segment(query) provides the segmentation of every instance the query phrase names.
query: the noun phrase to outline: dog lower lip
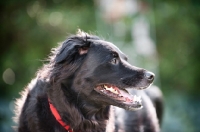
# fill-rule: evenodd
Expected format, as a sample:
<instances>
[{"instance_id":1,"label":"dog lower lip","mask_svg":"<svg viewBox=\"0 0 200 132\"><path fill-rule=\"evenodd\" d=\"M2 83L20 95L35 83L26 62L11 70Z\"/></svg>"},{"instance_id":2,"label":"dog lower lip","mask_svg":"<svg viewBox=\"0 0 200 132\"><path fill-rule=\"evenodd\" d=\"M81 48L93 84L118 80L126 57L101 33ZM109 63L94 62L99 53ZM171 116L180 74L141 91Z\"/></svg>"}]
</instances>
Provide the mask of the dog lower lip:
<instances>
[{"instance_id":1,"label":"dog lower lip","mask_svg":"<svg viewBox=\"0 0 200 132\"><path fill-rule=\"evenodd\" d=\"M104 85L100 85L96 86L94 90L101 94L102 94L118 102L134 107L134 109L138 109L142 108L141 97L139 97L135 95L134 96L128 93L128 91L124 89L119 89L117 86L109 84L102 84Z\"/></svg>"}]
</instances>

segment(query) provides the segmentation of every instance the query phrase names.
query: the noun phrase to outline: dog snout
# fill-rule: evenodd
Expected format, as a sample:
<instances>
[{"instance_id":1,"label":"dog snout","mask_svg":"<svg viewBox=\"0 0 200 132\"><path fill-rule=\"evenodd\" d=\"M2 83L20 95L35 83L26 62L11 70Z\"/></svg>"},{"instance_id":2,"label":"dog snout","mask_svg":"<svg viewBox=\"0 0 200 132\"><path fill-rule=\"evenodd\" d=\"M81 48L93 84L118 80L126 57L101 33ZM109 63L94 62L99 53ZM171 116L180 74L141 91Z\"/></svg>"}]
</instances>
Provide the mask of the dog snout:
<instances>
[{"instance_id":1,"label":"dog snout","mask_svg":"<svg viewBox=\"0 0 200 132\"><path fill-rule=\"evenodd\" d=\"M144 75L146 79L147 79L149 83L152 83L154 79L155 76L154 73L147 71L145 71Z\"/></svg>"}]
</instances>

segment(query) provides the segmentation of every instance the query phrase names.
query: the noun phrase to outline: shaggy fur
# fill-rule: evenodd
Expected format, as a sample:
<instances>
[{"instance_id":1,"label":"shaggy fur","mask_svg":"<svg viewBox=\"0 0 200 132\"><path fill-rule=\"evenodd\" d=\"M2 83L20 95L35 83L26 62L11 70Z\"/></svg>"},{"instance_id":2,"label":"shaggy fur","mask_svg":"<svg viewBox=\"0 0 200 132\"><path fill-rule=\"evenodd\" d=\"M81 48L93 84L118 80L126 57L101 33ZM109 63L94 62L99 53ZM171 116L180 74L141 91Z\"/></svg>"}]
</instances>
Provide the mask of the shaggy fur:
<instances>
[{"instance_id":1,"label":"shaggy fur","mask_svg":"<svg viewBox=\"0 0 200 132\"><path fill-rule=\"evenodd\" d=\"M48 98L57 109L63 121L71 127L74 132L103 132L105 131L110 132L114 131L115 125L114 116L114 108L110 107L113 105L128 110L136 110L140 105L136 103L136 104L119 101L118 98L109 93L107 95L98 90L99 86L103 86L105 84L110 84L115 86L124 91L125 88L143 89L147 87L152 83L154 75L146 70L132 66L127 61L127 57L115 46L111 43L102 40L95 36L79 31L78 34L70 37L57 47L58 48L53 49L48 64L44 65L37 73L37 75L25 89L22 93L22 98L16 102L17 108L16 115L16 120L18 123L17 131L22 132L67 132L56 120L52 114L49 107ZM153 128L157 127L157 122L154 120ZM146 122L157 119L155 114L154 119L149 119L144 122ZM119 122L116 122L116 128L119 127ZM157 132L157 128L152 130Z\"/></svg>"}]
</instances>

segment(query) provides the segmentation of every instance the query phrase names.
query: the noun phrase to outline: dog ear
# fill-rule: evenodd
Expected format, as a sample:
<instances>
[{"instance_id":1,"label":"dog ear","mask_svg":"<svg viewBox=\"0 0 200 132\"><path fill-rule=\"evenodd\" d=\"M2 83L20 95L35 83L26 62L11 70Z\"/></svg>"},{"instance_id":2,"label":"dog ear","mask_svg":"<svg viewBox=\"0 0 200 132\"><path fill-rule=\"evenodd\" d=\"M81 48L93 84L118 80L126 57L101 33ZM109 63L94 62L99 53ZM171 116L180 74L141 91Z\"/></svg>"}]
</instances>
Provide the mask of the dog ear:
<instances>
[{"instance_id":1,"label":"dog ear","mask_svg":"<svg viewBox=\"0 0 200 132\"><path fill-rule=\"evenodd\" d=\"M90 42L78 39L68 39L67 41L63 42L62 46L61 47L56 56L55 61L56 63L60 63L64 61L65 60L70 61L70 62L77 57L83 56L83 55L87 54L88 51L90 46Z\"/></svg>"},{"instance_id":2,"label":"dog ear","mask_svg":"<svg viewBox=\"0 0 200 132\"><path fill-rule=\"evenodd\" d=\"M82 47L78 49L80 55L82 55L87 54L89 47Z\"/></svg>"}]
</instances>

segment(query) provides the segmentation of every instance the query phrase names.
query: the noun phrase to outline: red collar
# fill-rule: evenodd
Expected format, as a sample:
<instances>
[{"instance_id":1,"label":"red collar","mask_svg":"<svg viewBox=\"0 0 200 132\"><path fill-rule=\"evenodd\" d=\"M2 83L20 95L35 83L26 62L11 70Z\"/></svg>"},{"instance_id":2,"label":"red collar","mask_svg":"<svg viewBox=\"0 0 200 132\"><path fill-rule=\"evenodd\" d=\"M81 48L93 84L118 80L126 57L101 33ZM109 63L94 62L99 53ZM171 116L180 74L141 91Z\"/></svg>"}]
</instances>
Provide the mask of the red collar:
<instances>
[{"instance_id":1,"label":"red collar","mask_svg":"<svg viewBox=\"0 0 200 132\"><path fill-rule=\"evenodd\" d=\"M68 132L73 132L73 128L72 130L69 125L68 125L64 122L62 120L57 110L50 101L48 98L49 106L50 104L50 109L52 113L56 119L67 131Z\"/></svg>"}]
</instances>

